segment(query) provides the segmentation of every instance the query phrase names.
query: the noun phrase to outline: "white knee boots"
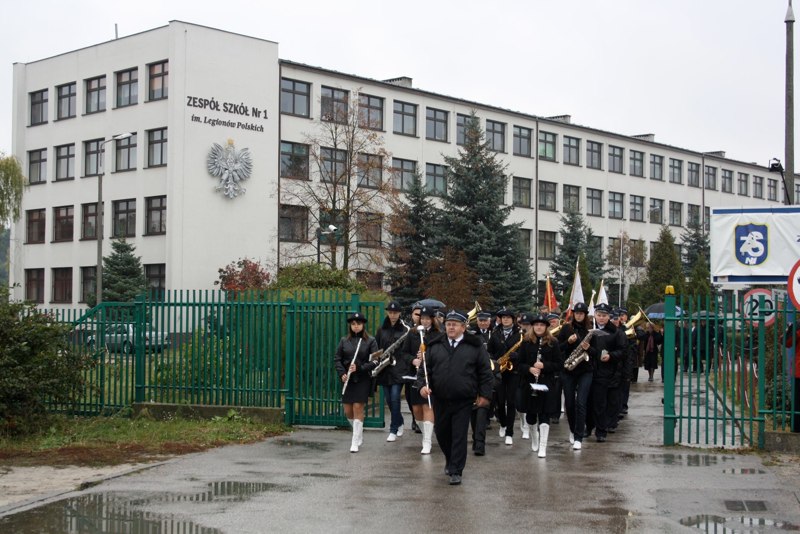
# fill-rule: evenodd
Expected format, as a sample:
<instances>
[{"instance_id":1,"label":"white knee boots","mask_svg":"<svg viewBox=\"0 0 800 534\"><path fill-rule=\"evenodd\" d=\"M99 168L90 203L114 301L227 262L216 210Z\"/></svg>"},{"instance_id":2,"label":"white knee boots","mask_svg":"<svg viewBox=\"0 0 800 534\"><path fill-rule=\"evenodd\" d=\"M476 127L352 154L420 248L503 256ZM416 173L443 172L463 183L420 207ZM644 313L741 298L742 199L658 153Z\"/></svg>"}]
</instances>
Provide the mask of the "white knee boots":
<instances>
[{"instance_id":1,"label":"white knee boots","mask_svg":"<svg viewBox=\"0 0 800 534\"><path fill-rule=\"evenodd\" d=\"M526 413L520 413L520 417L521 421L520 428L522 432L522 439L530 439L530 425L526 422Z\"/></svg>"},{"instance_id":2,"label":"white knee boots","mask_svg":"<svg viewBox=\"0 0 800 534\"><path fill-rule=\"evenodd\" d=\"M549 424L544 423L539 425L539 443L538 458L545 458L550 426Z\"/></svg>"},{"instance_id":3,"label":"white knee boots","mask_svg":"<svg viewBox=\"0 0 800 534\"><path fill-rule=\"evenodd\" d=\"M422 447L421 454L430 454L432 445L432 436L434 428L434 422L424 421L422 423Z\"/></svg>"},{"instance_id":4,"label":"white knee boots","mask_svg":"<svg viewBox=\"0 0 800 534\"><path fill-rule=\"evenodd\" d=\"M531 437L530 435L531 443L531 448L534 452L539 450L540 444L540 431L538 425L533 425L531 428Z\"/></svg>"},{"instance_id":5,"label":"white knee boots","mask_svg":"<svg viewBox=\"0 0 800 534\"><path fill-rule=\"evenodd\" d=\"M363 422L357 419L351 420L351 422L353 429L350 452L354 453L359 451L359 447L363 442Z\"/></svg>"}]
</instances>

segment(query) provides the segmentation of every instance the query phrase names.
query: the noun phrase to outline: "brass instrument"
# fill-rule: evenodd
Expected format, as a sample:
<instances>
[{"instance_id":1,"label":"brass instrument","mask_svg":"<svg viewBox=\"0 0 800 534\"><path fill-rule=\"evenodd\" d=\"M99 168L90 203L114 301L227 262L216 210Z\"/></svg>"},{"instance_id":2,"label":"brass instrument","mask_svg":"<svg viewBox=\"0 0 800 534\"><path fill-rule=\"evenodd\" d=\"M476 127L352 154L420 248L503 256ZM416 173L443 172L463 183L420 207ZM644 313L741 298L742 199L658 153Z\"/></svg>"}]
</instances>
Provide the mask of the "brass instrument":
<instances>
[{"instance_id":1,"label":"brass instrument","mask_svg":"<svg viewBox=\"0 0 800 534\"><path fill-rule=\"evenodd\" d=\"M558 326L557 326L553 328L549 331L551 335L555 337L559 334L565 323L562 319Z\"/></svg>"},{"instance_id":2,"label":"brass instrument","mask_svg":"<svg viewBox=\"0 0 800 534\"><path fill-rule=\"evenodd\" d=\"M625 324L625 333L627 338L630 339L636 337L635 328L645 321L652 323L640 306L638 312L628 320Z\"/></svg>"},{"instance_id":3,"label":"brass instrument","mask_svg":"<svg viewBox=\"0 0 800 534\"><path fill-rule=\"evenodd\" d=\"M404 341L410 332L412 328L401 321L401 322L406 328L406 332L386 349L377 351L371 354L370 357L373 360L380 360L377 366L372 370L371 375L373 378L378 376L388 365L395 365L394 353Z\"/></svg>"},{"instance_id":4,"label":"brass instrument","mask_svg":"<svg viewBox=\"0 0 800 534\"><path fill-rule=\"evenodd\" d=\"M513 370L513 362L510 361L511 354L517 350L521 344L524 338L524 334L520 332L520 339L497 360L501 372L504 372Z\"/></svg>"},{"instance_id":5,"label":"brass instrument","mask_svg":"<svg viewBox=\"0 0 800 534\"><path fill-rule=\"evenodd\" d=\"M478 313L482 311L482 309L478 301L475 301L475 305L472 310L468 311L467 321L467 325L472 324L476 321Z\"/></svg>"},{"instance_id":6,"label":"brass instrument","mask_svg":"<svg viewBox=\"0 0 800 534\"><path fill-rule=\"evenodd\" d=\"M590 330L580 343L576 347L565 361L564 364L564 368L570 371L574 370L582 361L589 361L589 356L586 350L582 349L581 346L584 342L589 342L594 333L594 330Z\"/></svg>"}]
</instances>

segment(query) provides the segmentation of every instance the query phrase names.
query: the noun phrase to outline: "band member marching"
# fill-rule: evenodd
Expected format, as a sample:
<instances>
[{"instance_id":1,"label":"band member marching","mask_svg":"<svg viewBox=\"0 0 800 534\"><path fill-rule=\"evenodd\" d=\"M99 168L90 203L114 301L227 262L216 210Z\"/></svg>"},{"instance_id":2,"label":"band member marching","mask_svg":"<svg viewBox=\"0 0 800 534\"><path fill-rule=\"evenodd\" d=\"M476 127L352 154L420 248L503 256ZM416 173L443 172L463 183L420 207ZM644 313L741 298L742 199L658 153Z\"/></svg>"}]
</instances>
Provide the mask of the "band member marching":
<instances>
[{"instance_id":1,"label":"band member marching","mask_svg":"<svg viewBox=\"0 0 800 534\"><path fill-rule=\"evenodd\" d=\"M548 397L555 392L555 373L563 369L563 361L558 342L550 333L547 319L544 315L532 316L526 313L521 320L532 323L532 329L527 334L520 348L519 365L521 381L522 401L526 406L525 410L527 423L532 427L531 440L531 449L538 452L538 457L545 458L550 428L550 416L548 412Z\"/></svg>"},{"instance_id":2,"label":"band member marching","mask_svg":"<svg viewBox=\"0 0 800 534\"><path fill-rule=\"evenodd\" d=\"M570 430L570 441L574 450L581 450L586 424L593 373L593 367L591 362L585 359L579 360L577 356L587 351L589 347L588 341L584 341L589 332L591 325L587 315L588 307L584 302L574 304L572 320L564 324L559 334L560 349L566 358L575 355L576 365L571 369L564 368L561 373L561 379L565 401L565 409Z\"/></svg>"},{"instance_id":3,"label":"band member marching","mask_svg":"<svg viewBox=\"0 0 800 534\"><path fill-rule=\"evenodd\" d=\"M592 402L595 418L595 434L598 442L606 441L608 430L615 425L619 411L623 361L626 354L627 340L623 329L618 329L611 323L610 318L611 307L604 302L595 306L595 319L597 326L597 332L593 337L588 351L594 362L595 369L591 389Z\"/></svg>"},{"instance_id":4,"label":"band member marching","mask_svg":"<svg viewBox=\"0 0 800 534\"><path fill-rule=\"evenodd\" d=\"M399 437L403 435L404 420L401 411L401 396L404 383L403 377L409 373L408 361L404 358L398 357L393 357L393 364L387 366L377 377L377 384L383 386L385 399L390 409L391 416L390 425L390 432L387 438L387 442L394 442ZM411 330L400 319L401 307L398 302L392 301L387 305L386 310L387 315L381 327L376 333L376 340L380 349L386 350Z\"/></svg>"},{"instance_id":5,"label":"band member marching","mask_svg":"<svg viewBox=\"0 0 800 534\"><path fill-rule=\"evenodd\" d=\"M363 441L363 428L365 413L365 406L369 397L371 386L371 372L379 362L370 360L370 355L379 349L375 339L367 334L365 328L367 320L361 313L356 312L347 317L348 329L348 334L340 340L335 353L334 363L337 374L343 384L342 398L345 414L352 427L353 431L350 452L357 452Z\"/></svg>"},{"instance_id":6,"label":"band member marching","mask_svg":"<svg viewBox=\"0 0 800 534\"><path fill-rule=\"evenodd\" d=\"M505 445L512 445L516 412L515 400L519 383L519 371L513 367L518 355L516 350L521 343L522 336L518 326L514 322L515 314L511 311L504 308L496 312L501 324L493 332L488 345L489 353L501 370L501 383L497 393L497 416L501 426L499 433L500 437L505 437Z\"/></svg>"},{"instance_id":7,"label":"band member marching","mask_svg":"<svg viewBox=\"0 0 800 534\"><path fill-rule=\"evenodd\" d=\"M439 330L435 318L435 309L423 307L418 310L420 324L423 328L422 339L417 330L407 337L403 349L403 356L408 359L413 371L418 372L422 366L422 360L423 354L420 350L423 339L427 343L435 336L439 335ZM428 401L420 395L419 389L424 382L422 382L415 387L407 387L409 401L414 417L422 425L422 447L421 454L430 454L431 450L434 427L434 412Z\"/></svg>"}]
</instances>

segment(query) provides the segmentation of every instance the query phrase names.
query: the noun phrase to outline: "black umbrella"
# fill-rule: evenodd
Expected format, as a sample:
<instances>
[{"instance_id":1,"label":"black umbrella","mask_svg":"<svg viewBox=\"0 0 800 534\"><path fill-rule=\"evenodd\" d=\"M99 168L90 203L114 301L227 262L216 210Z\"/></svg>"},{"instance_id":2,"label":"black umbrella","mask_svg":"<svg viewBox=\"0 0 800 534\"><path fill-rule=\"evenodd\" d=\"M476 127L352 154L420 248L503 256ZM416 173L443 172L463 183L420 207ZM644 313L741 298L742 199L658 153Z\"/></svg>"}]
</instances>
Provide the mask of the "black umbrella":
<instances>
[{"instance_id":1,"label":"black umbrella","mask_svg":"<svg viewBox=\"0 0 800 534\"><path fill-rule=\"evenodd\" d=\"M438 300L430 298L421 300L416 303L422 306L432 308L441 309L446 307L444 303Z\"/></svg>"},{"instance_id":2,"label":"black umbrella","mask_svg":"<svg viewBox=\"0 0 800 534\"><path fill-rule=\"evenodd\" d=\"M665 302L659 302L649 306L645 311L645 313L649 318L654 319L663 319L665 316ZM676 306L675 312L677 317L679 317L684 314L680 307Z\"/></svg>"},{"instance_id":3,"label":"black umbrella","mask_svg":"<svg viewBox=\"0 0 800 534\"><path fill-rule=\"evenodd\" d=\"M716 314L712 312L706 311L699 311L691 315L692 320L693 319L697 319L708 320L716 318Z\"/></svg>"}]
</instances>

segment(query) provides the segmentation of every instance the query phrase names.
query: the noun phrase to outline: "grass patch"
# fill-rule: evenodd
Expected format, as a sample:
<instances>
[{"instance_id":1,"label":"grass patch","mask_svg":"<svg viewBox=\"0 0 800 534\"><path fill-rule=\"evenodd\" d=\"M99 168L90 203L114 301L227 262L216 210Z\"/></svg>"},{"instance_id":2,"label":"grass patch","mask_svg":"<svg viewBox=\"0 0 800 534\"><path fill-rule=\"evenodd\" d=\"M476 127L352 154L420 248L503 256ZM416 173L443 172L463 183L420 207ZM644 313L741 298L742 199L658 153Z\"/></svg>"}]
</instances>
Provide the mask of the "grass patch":
<instances>
[{"instance_id":1,"label":"grass patch","mask_svg":"<svg viewBox=\"0 0 800 534\"><path fill-rule=\"evenodd\" d=\"M224 445L249 443L285 433L289 430L285 425L257 423L234 413L224 417L218 417L211 420L193 420L177 418L166 420L158 420L142 417L135 419L124 417L102 417L80 418L54 417L49 427L34 434L21 437L0 437L0 466L62 465L97 466L149 462L177 455L200 451Z\"/></svg>"}]
</instances>

